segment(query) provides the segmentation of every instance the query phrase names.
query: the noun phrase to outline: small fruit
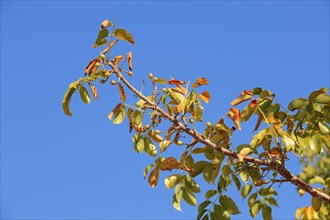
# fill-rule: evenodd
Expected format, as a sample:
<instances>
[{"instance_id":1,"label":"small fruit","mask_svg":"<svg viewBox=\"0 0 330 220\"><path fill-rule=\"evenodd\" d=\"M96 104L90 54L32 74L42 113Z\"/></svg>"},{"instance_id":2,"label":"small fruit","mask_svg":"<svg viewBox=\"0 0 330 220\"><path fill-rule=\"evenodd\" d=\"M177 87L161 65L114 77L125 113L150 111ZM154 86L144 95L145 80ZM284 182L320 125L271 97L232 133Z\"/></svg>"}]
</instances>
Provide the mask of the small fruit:
<instances>
[{"instance_id":1,"label":"small fruit","mask_svg":"<svg viewBox=\"0 0 330 220\"><path fill-rule=\"evenodd\" d=\"M219 124L216 124L216 128L219 129L223 127Z\"/></svg>"},{"instance_id":2,"label":"small fruit","mask_svg":"<svg viewBox=\"0 0 330 220\"><path fill-rule=\"evenodd\" d=\"M150 126L148 124L143 127L146 129L146 130L150 128Z\"/></svg>"},{"instance_id":3,"label":"small fruit","mask_svg":"<svg viewBox=\"0 0 330 220\"><path fill-rule=\"evenodd\" d=\"M148 76L149 79L152 79L153 78L153 74L151 73L149 73Z\"/></svg>"},{"instance_id":4,"label":"small fruit","mask_svg":"<svg viewBox=\"0 0 330 220\"><path fill-rule=\"evenodd\" d=\"M163 93L167 92L167 89L166 88L162 88L162 92L165 92Z\"/></svg>"},{"instance_id":5,"label":"small fruit","mask_svg":"<svg viewBox=\"0 0 330 220\"><path fill-rule=\"evenodd\" d=\"M155 134L160 134L160 130L155 130Z\"/></svg>"},{"instance_id":6,"label":"small fruit","mask_svg":"<svg viewBox=\"0 0 330 220\"><path fill-rule=\"evenodd\" d=\"M104 59L106 58L104 54L102 53L101 52L99 58L103 60Z\"/></svg>"},{"instance_id":7,"label":"small fruit","mask_svg":"<svg viewBox=\"0 0 330 220\"><path fill-rule=\"evenodd\" d=\"M183 142L182 141L178 141L177 144L178 146L182 146L183 144Z\"/></svg>"},{"instance_id":8,"label":"small fruit","mask_svg":"<svg viewBox=\"0 0 330 220\"><path fill-rule=\"evenodd\" d=\"M115 80L111 80L110 83L112 85L116 85L116 81Z\"/></svg>"},{"instance_id":9,"label":"small fruit","mask_svg":"<svg viewBox=\"0 0 330 220\"><path fill-rule=\"evenodd\" d=\"M96 62L95 65L95 67L98 67L102 64L100 62Z\"/></svg>"},{"instance_id":10,"label":"small fruit","mask_svg":"<svg viewBox=\"0 0 330 220\"><path fill-rule=\"evenodd\" d=\"M128 76L133 76L133 72L131 70L129 73L128 71Z\"/></svg>"},{"instance_id":11,"label":"small fruit","mask_svg":"<svg viewBox=\"0 0 330 220\"><path fill-rule=\"evenodd\" d=\"M195 120L191 119L190 118L189 123L193 124L195 122L193 121Z\"/></svg>"},{"instance_id":12,"label":"small fruit","mask_svg":"<svg viewBox=\"0 0 330 220\"><path fill-rule=\"evenodd\" d=\"M206 126L208 127L212 126L211 122L206 122Z\"/></svg>"},{"instance_id":13,"label":"small fruit","mask_svg":"<svg viewBox=\"0 0 330 220\"><path fill-rule=\"evenodd\" d=\"M157 77L153 77L152 80L154 82L155 82L159 79Z\"/></svg>"}]
</instances>

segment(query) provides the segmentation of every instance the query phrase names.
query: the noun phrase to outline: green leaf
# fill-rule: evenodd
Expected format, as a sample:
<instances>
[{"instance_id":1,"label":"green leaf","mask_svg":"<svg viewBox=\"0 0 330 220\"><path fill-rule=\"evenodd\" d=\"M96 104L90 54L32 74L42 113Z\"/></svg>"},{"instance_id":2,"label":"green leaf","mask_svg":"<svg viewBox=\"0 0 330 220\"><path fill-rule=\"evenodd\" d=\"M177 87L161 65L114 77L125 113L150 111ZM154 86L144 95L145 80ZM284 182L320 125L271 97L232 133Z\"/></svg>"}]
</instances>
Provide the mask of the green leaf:
<instances>
[{"instance_id":1,"label":"green leaf","mask_svg":"<svg viewBox=\"0 0 330 220\"><path fill-rule=\"evenodd\" d=\"M255 95L259 95L262 91L262 88L258 87L254 88L250 91Z\"/></svg>"},{"instance_id":2,"label":"green leaf","mask_svg":"<svg viewBox=\"0 0 330 220\"><path fill-rule=\"evenodd\" d=\"M309 101L313 101L313 99L319 95L324 93L328 93L328 92L327 88L322 88L316 91L313 91L309 96Z\"/></svg>"},{"instance_id":3,"label":"green leaf","mask_svg":"<svg viewBox=\"0 0 330 220\"><path fill-rule=\"evenodd\" d=\"M123 121L126 115L126 109L125 105L122 104L119 108L117 112L116 112L113 120L113 124L121 124Z\"/></svg>"},{"instance_id":4,"label":"green leaf","mask_svg":"<svg viewBox=\"0 0 330 220\"><path fill-rule=\"evenodd\" d=\"M249 120L249 119L253 114L254 113L255 113L258 108L257 107L259 106L255 105L252 107L249 106L251 105L247 105L243 110L241 114L241 121L244 122L248 120Z\"/></svg>"},{"instance_id":5,"label":"green leaf","mask_svg":"<svg viewBox=\"0 0 330 220\"><path fill-rule=\"evenodd\" d=\"M183 199L190 205L195 206L197 201L195 196L193 192L188 188L184 186L180 189L182 189L183 195Z\"/></svg>"},{"instance_id":6,"label":"green leaf","mask_svg":"<svg viewBox=\"0 0 330 220\"><path fill-rule=\"evenodd\" d=\"M138 110L137 110L135 111L134 112L132 116L132 124L133 124L138 128L142 128L142 123L143 117L144 115L142 114L144 113Z\"/></svg>"},{"instance_id":7,"label":"green leaf","mask_svg":"<svg viewBox=\"0 0 330 220\"><path fill-rule=\"evenodd\" d=\"M102 46L108 43L106 39L97 39L94 44L93 47L94 48L101 46Z\"/></svg>"},{"instance_id":8,"label":"green leaf","mask_svg":"<svg viewBox=\"0 0 330 220\"><path fill-rule=\"evenodd\" d=\"M154 164L151 164L147 166L144 171L144 179L145 179L151 168L154 167Z\"/></svg>"},{"instance_id":9,"label":"green leaf","mask_svg":"<svg viewBox=\"0 0 330 220\"><path fill-rule=\"evenodd\" d=\"M165 85L167 84L167 81L165 79L161 78L156 78L158 79L154 82Z\"/></svg>"},{"instance_id":10,"label":"green leaf","mask_svg":"<svg viewBox=\"0 0 330 220\"><path fill-rule=\"evenodd\" d=\"M272 96L274 96L274 94L273 94L268 90L263 90L259 93L259 97L262 99Z\"/></svg>"},{"instance_id":11,"label":"green leaf","mask_svg":"<svg viewBox=\"0 0 330 220\"><path fill-rule=\"evenodd\" d=\"M264 202L268 203L270 205L274 206L279 207L277 201L273 198L269 197L271 198L264 198Z\"/></svg>"},{"instance_id":12,"label":"green leaf","mask_svg":"<svg viewBox=\"0 0 330 220\"><path fill-rule=\"evenodd\" d=\"M203 115L202 111L203 109L199 104L195 109L194 107L194 111L193 118L197 121L202 122L202 113Z\"/></svg>"},{"instance_id":13,"label":"green leaf","mask_svg":"<svg viewBox=\"0 0 330 220\"><path fill-rule=\"evenodd\" d=\"M315 197L312 197L312 206L315 212L318 212L320 209L322 205L322 201Z\"/></svg>"},{"instance_id":14,"label":"green leaf","mask_svg":"<svg viewBox=\"0 0 330 220\"><path fill-rule=\"evenodd\" d=\"M330 105L330 96L327 94L321 94L317 96L313 99L314 104L315 103L318 103L323 104Z\"/></svg>"},{"instance_id":15,"label":"green leaf","mask_svg":"<svg viewBox=\"0 0 330 220\"><path fill-rule=\"evenodd\" d=\"M80 95L81 98L84 103L89 104L91 100L87 90L84 86L81 85L79 89Z\"/></svg>"},{"instance_id":16,"label":"green leaf","mask_svg":"<svg viewBox=\"0 0 330 220\"><path fill-rule=\"evenodd\" d=\"M206 182L210 183L212 176L212 168L213 168L212 164L208 163L204 165L203 174L203 178L204 178Z\"/></svg>"},{"instance_id":17,"label":"green leaf","mask_svg":"<svg viewBox=\"0 0 330 220\"><path fill-rule=\"evenodd\" d=\"M248 200L248 206L251 208L255 202L257 197L257 193L252 193L254 194L251 194Z\"/></svg>"},{"instance_id":18,"label":"green leaf","mask_svg":"<svg viewBox=\"0 0 330 220\"><path fill-rule=\"evenodd\" d=\"M139 153L143 152L145 148L145 142L144 138L140 138L137 142L135 146L135 148L137 151Z\"/></svg>"},{"instance_id":19,"label":"green leaf","mask_svg":"<svg viewBox=\"0 0 330 220\"><path fill-rule=\"evenodd\" d=\"M195 168L194 167L194 160L192 156L190 155L189 154L185 160L185 166L191 169Z\"/></svg>"},{"instance_id":20,"label":"green leaf","mask_svg":"<svg viewBox=\"0 0 330 220\"><path fill-rule=\"evenodd\" d=\"M173 196L173 206L176 210L181 211L182 211L181 206L181 202L183 195L183 191L181 190L181 186L179 185L177 185L175 192L175 194Z\"/></svg>"},{"instance_id":21,"label":"green leaf","mask_svg":"<svg viewBox=\"0 0 330 220\"><path fill-rule=\"evenodd\" d=\"M316 134L310 137L310 148L314 151L319 154L321 151L321 136L318 134Z\"/></svg>"},{"instance_id":22,"label":"green leaf","mask_svg":"<svg viewBox=\"0 0 330 220\"><path fill-rule=\"evenodd\" d=\"M272 188L262 188L259 190L259 194L262 196L269 197L273 195L278 195L276 191Z\"/></svg>"},{"instance_id":23,"label":"green leaf","mask_svg":"<svg viewBox=\"0 0 330 220\"><path fill-rule=\"evenodd\" d=\"M284 144L286 148L286 152L289 152L290 150L294 150L296 145L295 146L295 141L291 138L286 135L283 135L282 139L283 143Z\"/></svg>"},{"instance_id":24,"label":"green leaf","mask_svg":"<svg viewBox=\"0 0 330 220\"><path fill-rule=\"evenodd\" d=\"M320 130L321 133L327 135L325 134L329 134L330 132L329 128L327 126L320 122L318 122L318 126Z\"/></svg>"},{"instance_id":25,"label":"green leaf","mask_svg":"<svg viewBox=\"0 0 330 220\"><path fill-rule=\"evenodd\" d=\"M100 40L108 36L109 32L108 29L103 29L99 31L98 35L98 39Z\"/></svg>"},{"instance_id":26,"label":"green leaf","mask_svg":"<svg viewBox=\"0 0 330 220\"><path fill-rule=\"evenodd\" d=\"M205 194L205 198L208 200L213 196L217 194L218 193L217 190L216 190L210 189L212 190L208 190Z\"/></svg>"},{"instance_id":27,"label":"green leaf","mask_svg":"<svg viewBox=\"0 0 330 220\"><path fill-rule=\"evenodd\" d=\"M325 185L325 182L323 178L319 176L315 176L315 177L309 180L310 184L315 184L316 183L320 184Z\"/></svg>"},{"instance_id":28,"label":"green leaf","mask_svg":"<svg viewBox=\"0 0 330 220\"><path fill-rule=\"evenodd\" d=\"M299 98L295 99L291 102L289 103L288 108L291 111L293 111L297 109L306 107L308 104L308 100L304 98Z\"/></svg>"},{"instance_id":29,"label":"green leaf","mask_svg":"<svg viewBox=\"0 0 330 220\"><path fill-rule=\"evenodd\" d=\"M207 200L203 202L199 205L198 210L198 218L200 219L207 210L206 207L210 204L212 203L208 200Z\"/></svg>"},{"instance_id":30,"label":"green leaf","mask_svg":"<svg viewBox=\"0 0 330 220\"><path fill-rule=\"evenodd\" d=\"M144 139L144 147L145 145L144 151L149 155L153 157L155 157L157 154L157 149L156 147L153 143L150 138L146 137Z\"/></svg>"},{"instance_id":31,"label":"green leaf","mask_svg":"<svg viewBox=\"0 0 330 220\"><path fill-rule=\"evenodd\" d=\"M135 44L133 36L126 30L121 28L119 28L114 31L114 36L121 40L123 40L127 41L132 44Z\"/></svg>"},{"instance_id":32,"label":"green leaf","mask_svg":"<svg viewBox=\"0 0 330 220\"><path fill-rule=\"evenodd\" d=\"M261 207L259 201L258 201L254 203L250 210L250 214L254 219L260 211Z\"/></svg>"},{"instance_id":33,"label":"green leaf","mask_svg":"<svg viewBox=\"0 0 330 220\"><path fill-rule=\"evenodd\" d=\"M72 115L70 108L70 101L73 94L77 89L76 87L72 86L70 86L65 93L62 103L62 107L65 114L69 116L73 116Z\"/></svg>"},{"instance_id":34,"label":"green leaf","mask_svg":"<svg viewBox=\"0 0 330 220\"><path fill-rule=\"evenodd\" d=\"M205 161L199 161L195 163L194 166L194 172L190 175L193 177L194 177L202 173L204 169L205 165L209 164L209 162Z\"/></svg>"},{"instance_id":35,"label":"green leaf","mask_svg":"<svg viewBox=\"0 0 330 220\"><path fill-rule=\"evenodd\" d=\"M245 184L243 188L242 188L240 192L242 197L243 198L247 197L249 193L250 193L252 189L252 185L248 184Z\"/></svg>"},{"instance_id":36,"label":"green leaf","mask_svg":"<svg viewBox=\"0 0 330 220\"><path fill-rule=\"evenodd\" d=\"M244 183L247 183L248 179L248 175L244 172L241 172L240 175L241 178Z\"/></svg>"},{"instance_id":37,"label":"green leaf","mask_svg":"<svg viewBox=\"0 0 330 220\"><path fill-rule=\"evenodd\" d=\"M229 212L230 214L235 215L240 213L240 212L237 206L233 200L228 196L224 195L220 196L220 200L219 198L221 204L225 210Z\"/></svg>"},{"instance_id":38,"label":"green leaf","mask_svg":"<svg viewBox=\"0 0 330 220\"><path fill-rule=\"evenodd\" d=\"M241 186L241 182L240 181L234 173L231 173L232 178L234 181L238 191L239 189L240 191Z\"/></svg>"},{"instance_id":39,"label":"green leaf","mask_svg":"<svg viewBox=\"0 0 330 220\"><path fill-rule=\"evenodd\" d=\"M167 189L168 187L168 189L172 188L179 183L182 182L183 179L181 175L177 174L172 174L174 175L171 175L165 178L164 182Z\"/></svg>"},{"instance_id":40,"label":"green leaf","mask_svg":"<svg viewBox=\"0 0 330 220\"><path fill-rule=\"evenodd\" d=\"M169 146L172 142L168 140L164 140L159 143L161 153L162 152L164 152Z\"/></svg>"},{"instance_id":41,"label":"green leaf","mask_svg":"<svg viewBox=\"0 0 330 220\"><path fill-rule=\"evenodd\" d=\"M274 219L272 217L272 211L271 207L266 205L267 204L262 204L262 215L264 219L270 220Z\"/></svg>"},{"instance_id":42,"label":"green leaf","mask_svg":"<svg viewBox=\"0 0 330 220\"><path fill-rule=\"evenodd\" d=\"M190 189L193 193L199 193L200 191L200 187L192 177L188 175L185 175L184 182L186 187Z\"/></svg>"}]
</instances>

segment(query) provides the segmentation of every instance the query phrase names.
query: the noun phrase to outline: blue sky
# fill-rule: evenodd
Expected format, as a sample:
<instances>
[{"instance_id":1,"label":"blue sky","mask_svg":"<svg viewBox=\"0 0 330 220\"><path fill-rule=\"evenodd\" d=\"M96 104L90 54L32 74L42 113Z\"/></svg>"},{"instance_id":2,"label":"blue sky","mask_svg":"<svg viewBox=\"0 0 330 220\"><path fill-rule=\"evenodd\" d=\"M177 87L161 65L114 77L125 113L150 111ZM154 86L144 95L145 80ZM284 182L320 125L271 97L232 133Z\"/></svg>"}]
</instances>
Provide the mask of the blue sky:
<instances>
[{"instance_id":1,"label":"blue sky","mask_svg":"<svg viewBox=\"0 0 330 220\"><path fill-rule=\"evenodd\" d=\"M134 35L137 47L123 42L119 43L113 54L125 54L129 51L133 51L134 71L133 84L139 87L149 72L164 78L173 77L188 81L203 76L210 81L211 102L206 107L204 120L215 122L228 110L229 104L242 90L257 87L267 88L277 94L277 100L286 105L294 98L307 96L312 91L324 87L329 87L329 1L246 1L222 2L210 1L164 1L160 2L142 1L53 1L49 2L35 1L1 1L1 218L6 219L195 219L196 208L183 204L183 213L174 210L171 203L173 191L165 188L162 175L158 186L152 190L143 178L143 169L154 160L146 155L133 153L131 139L127 125L115 126L107 119L107 115L119 101L118 96L110 86L96 85L99 91L99 100L88 105L83 104L77 95L73 97L71 105L73 117L65 117L61 108L63 95L70 82L79 78L88 62L99 54L99 50L91 48L103 19L117 20L117 26L127 29ZM296 208L309 204L310 196L298 197L293 186L284 183L278 190L279 209L273 208L274 219L292 219ZM248 143L253 135L254 120L243 125L243 131L237 133L233 144ZM243 213L233 218L238 219L249 218L247 205L233 189L231 193ZM288 164L295 174L299 172L297 160L291 159ZM201 184L202 189L208 189L207 185ZM203 192L198 201L203 201Z\"/></svg>"}]
</instances>

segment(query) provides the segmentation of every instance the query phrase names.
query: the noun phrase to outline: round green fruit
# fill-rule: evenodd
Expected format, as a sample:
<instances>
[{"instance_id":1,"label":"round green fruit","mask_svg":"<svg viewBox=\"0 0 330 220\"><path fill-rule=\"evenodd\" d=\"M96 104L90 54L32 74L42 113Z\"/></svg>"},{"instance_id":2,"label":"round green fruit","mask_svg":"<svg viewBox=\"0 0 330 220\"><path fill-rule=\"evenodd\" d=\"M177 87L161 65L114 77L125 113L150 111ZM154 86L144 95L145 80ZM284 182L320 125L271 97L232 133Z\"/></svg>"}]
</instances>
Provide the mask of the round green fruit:
<instances>
[{"instance_id":1,"label":"round green fruit","mask_svg":"<svg viewBox=\"0 0 330 220\"><path fill-rule=\"evenodd\" d=\"M149 73L148 76L149 79L152 79L153 78L153 74L151 73Z\"/></svg>"},{"instance_id":2,"label":"round green fruit","mask_svg":"<svg viewBox=\"0 0 330 220\"><path fill-rule=\"evenodd\" d=\"M99 57L99 58L103 60L104 59L106 58L104 54L102 52Z\"/></svg>"},{"instance_id":3,"label":"round green fruit","mask_svg":"<svg viewBox=\"0 0 330 220\"><path fill-rule=\"evenodd\" d=\"M177 144L178 146L182 146L183 144L183 142L182 141L178 141Z\"/></svg>"},{"instance_id":4,"label":"round green fruit","mask_svg":"<svg viewBox=\"0 0 330 220\"><path fill-rule=\"evenodd\" d=\"M208 127L212 126L211 122L206 122L206 126Z\"/></svg>"},{"instance_id":5,"label":"round green fruit","mask_svg":"<svg viewBox=\"0 0 330 220\"><path fill-rule=\"evenodd\" d=\"M111 80L110 83L112 85L116 85L116 81L115 80Z\"/></svg>"},{"instance_id":6,"label":"round green fruit","mask_svg":"<svg viewBox=\"0 0 330 220\"><path fill-rule=\"evenodd\" d=\"M195 120L191 119L190 118L189 123L193 124L195 122L193 121Z\"/></svg>"},{"instance_id":7,"label":"round green fruit","mask_svg":"<svg viewBox=\"0 0 330 220\"><path fill-rule=\"evenodd\" d=\"M133 72L129 71L131 72L128 72L128 76L133 76Z\"/></svg>"}]
</instances>

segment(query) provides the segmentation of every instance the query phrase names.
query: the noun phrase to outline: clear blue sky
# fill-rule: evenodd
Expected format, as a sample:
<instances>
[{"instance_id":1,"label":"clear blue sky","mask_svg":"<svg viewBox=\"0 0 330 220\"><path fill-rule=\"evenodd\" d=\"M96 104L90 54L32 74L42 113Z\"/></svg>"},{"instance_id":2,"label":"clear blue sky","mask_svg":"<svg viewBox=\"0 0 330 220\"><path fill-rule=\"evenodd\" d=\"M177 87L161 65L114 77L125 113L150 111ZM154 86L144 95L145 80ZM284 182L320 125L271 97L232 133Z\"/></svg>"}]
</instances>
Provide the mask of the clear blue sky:
<instances>
[{"instance_id":1,"label":"clear blue sky","mask_svg":"<svg viewBox=\"0 0 330 220\"><path fill-rule=\"evenodd\" d=\"M87 106L75 95L72 101L73 118L63 115L61 104L63 95L70 82L81 76L87 63L100 52L91 48L103 19L116 19L118 27L126 28L134 35L137 47L122 42L118 44L114 54L133 52L134 60L134 71L133 84L139 86L149 72L166 79L169 75L184 80L194 80L202 75L210 80L211 102L205 111L205 121L215 122L228 110L230 101L244 90L258 86L269 89L277 94L277 100L286 104L295 97L307 97L310 91L329 86L329 1L323 1L208 1L179 2L97 1L1 1L1 218L6 219L195 219L197 209L184 204L182 213L174 210L171 203L173 191L165 188L162 175L158 186L152 190L143 178L143 169L154 160L134 152L127 124L115 126L107 119L107 115L119 100L110 86L98 86L100 99ZM298 197L293 186L284 183L278 190L279 209L273 208L274 219L292 219L296 208L309 204L310 196ZM234 144L248 143L253 134L253 122L243 125L243 129L234 140ZM231 193L243 212L234 219L250 219L246 203L233 189ZM299 172L297 160L291 158L289 165L295 173ZM203 201L204 194L200 193L199 202ZM202 189L209 188L204 183Z\"/></svg>"}]
</instances>

